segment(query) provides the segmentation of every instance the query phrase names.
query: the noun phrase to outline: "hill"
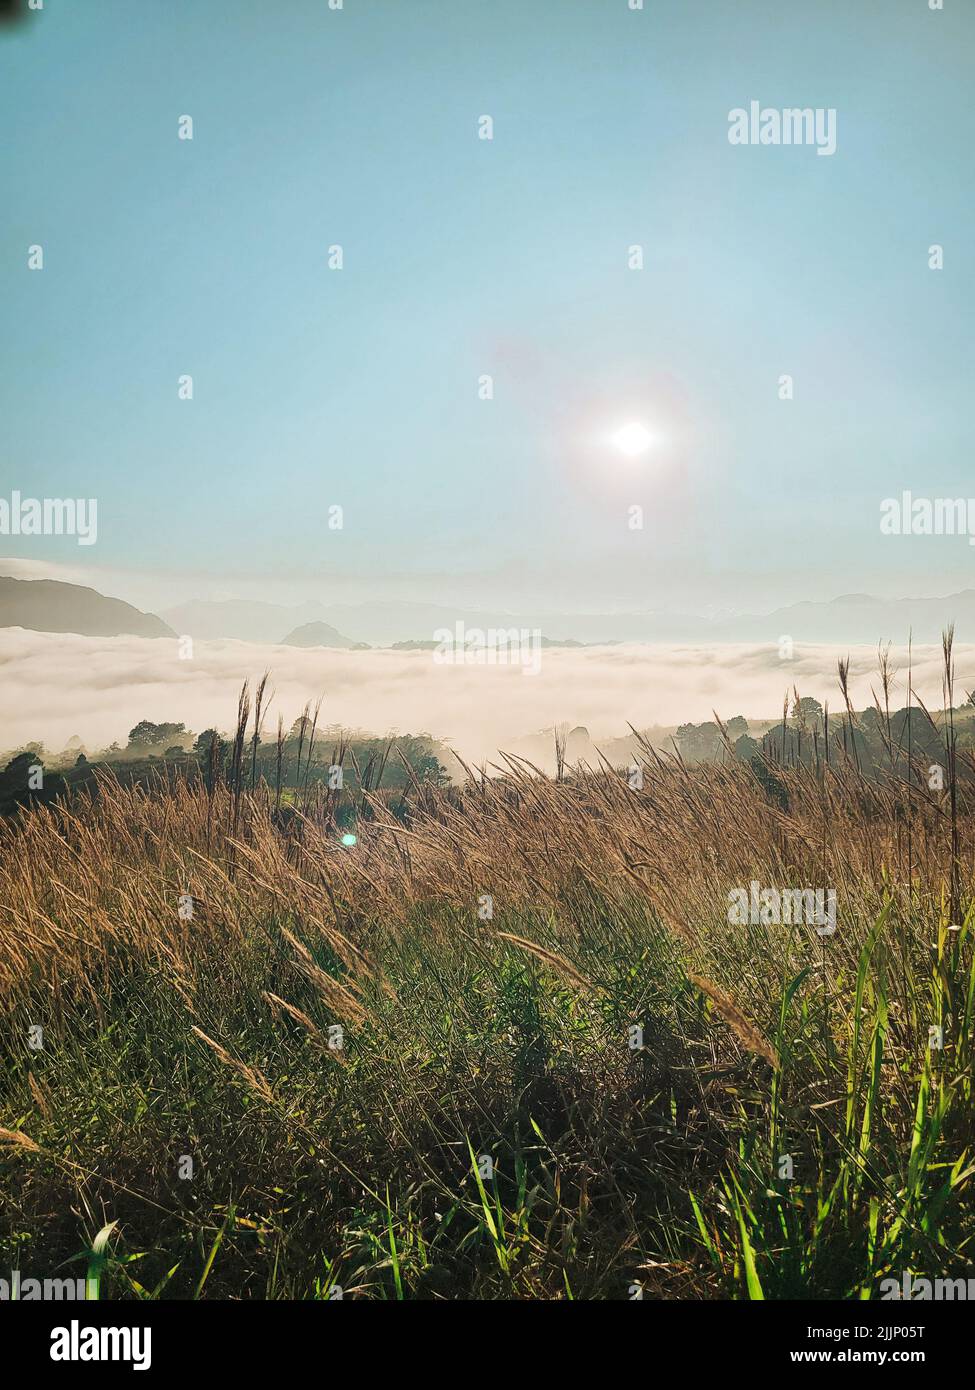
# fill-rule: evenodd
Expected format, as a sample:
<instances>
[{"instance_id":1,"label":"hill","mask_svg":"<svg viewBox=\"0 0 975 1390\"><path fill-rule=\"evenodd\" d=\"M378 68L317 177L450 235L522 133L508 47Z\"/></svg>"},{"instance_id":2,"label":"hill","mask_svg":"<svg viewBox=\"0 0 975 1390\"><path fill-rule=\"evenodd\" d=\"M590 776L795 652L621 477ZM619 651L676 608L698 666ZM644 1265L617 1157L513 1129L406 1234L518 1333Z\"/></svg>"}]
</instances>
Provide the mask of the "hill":
<instances>
[{"instance_id":1,"label":"hill","mask_svg":"<svg viewBox=\"0 0 975 1390\"><path fill-rule=\"evenodd\" d=\"M139 610L121 600L105 596L90 588L52 580L21 580L0 576L0 627L18 627L38 631L97 636L132 635L146 637L175 637L175 633L157 616Z\"/></svg>"},{"instance_id":2,"label":"hill","mask_svg":"<svg viewBox=\"0 0 975 1390\"><path fill-rule=\"evenodd\" d=\"M366 644L358 643L348 638L326 623L317 621L305 624L295 628L283 638L281 644L303 648L320 647L346 649L364 649Z\"/></svg>"},{"instance_id":3,"label":"hill","mask_svg":"<svg viewBox=\"0 0 975 1390\"><path fill-rule=\"evenodd\" d=\"M278 603L240 599L221 601L190 601L163 612L163 617L178 631L202 640L231 639L254 642L280 643L282 633L325 616L325 609L316 600L289 607Z\"/></svg>"}]
</instances>

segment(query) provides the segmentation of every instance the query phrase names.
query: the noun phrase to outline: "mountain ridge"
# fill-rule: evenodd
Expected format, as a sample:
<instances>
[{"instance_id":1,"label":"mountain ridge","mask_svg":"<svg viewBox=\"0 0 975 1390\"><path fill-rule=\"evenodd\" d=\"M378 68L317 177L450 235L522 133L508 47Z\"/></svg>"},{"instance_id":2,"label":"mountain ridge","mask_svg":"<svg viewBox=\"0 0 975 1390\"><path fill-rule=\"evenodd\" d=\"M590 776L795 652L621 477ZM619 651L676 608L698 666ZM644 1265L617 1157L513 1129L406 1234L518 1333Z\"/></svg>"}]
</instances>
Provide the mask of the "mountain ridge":
<instances>
[{"instance_id":1,"label":"mountain ridge","mask_svg":"<svg viewBox=\"0 0 975 1390\"><path fill-rule=\"evenodd\" d=\"M827 601L803 600L762 613L726 614L716 618L651 610L610 613L575 614L538 608L520 613L497 609L432 604L398 600L332 604L313 603L306 606L315 610L309 620L323 622L354 641L380 646L431 641L437 628L454 629L458 620L467 627L524 628L543 631L551 642L577 641L587 645L631 642L685 644L749 641L775 642L787 635L795 641L873 644L882 640L905 641L912 629L915 642L938 642L947 622L957 621L961 641L967 628L975 637L975 587L941 597L886 599L867 594L844 594ZM199 628L188 625L179 629L200 636L237 636L249 640L280 640L280 633L298 625L292 617L296 609L272 604L279 630L263 635L273 625L269 615L247 635L243 630L245 601L241 601L232 630L215 631L222 621L216 605L194 604L203 620ZM163 610L166 621L173 621L179 610Z\"/></svg>"},{"instance_id":2,"label":"mountain ridge","mask_svg":"<svg viewBox=\"0 0 975 1390\"><path fill-rule=\"evenodd\" d=\"M545 632L545 645L648 643L690 645L741 642L780 642L875 644L880 641L938 643L948 622L957 623L959 642L975 632L975 588L965 588L942 597L885 599L865 593L843 594L827 601L802 600L762 613L738 613L709 617L652 610L606 613L569 613L537 608L523 613L399 600L328 604L315 599L293 605L242 599L192 601L153 615L91 588L52 580L22 580L0 576L0 625L90 635L191 636L200 640L232 639L277 645L328 646L346 649L428 644L442 628L514 628ZM317 639L302 629L320 627Z\"/></svg>"},{"instance_id":3,"label":"mountain ridge","mask_svg":"<svg viewBox=\"0 0 975 1390\"><path fill-rule=\"evenodd\" d=\"M104 595L92 588L49 579L25 580L0 575L0 627L20 627L30 630L93 636L111 636L176 637L175 632L156 615L139 610L123 600Z\"/></svg>"}]
</instances>

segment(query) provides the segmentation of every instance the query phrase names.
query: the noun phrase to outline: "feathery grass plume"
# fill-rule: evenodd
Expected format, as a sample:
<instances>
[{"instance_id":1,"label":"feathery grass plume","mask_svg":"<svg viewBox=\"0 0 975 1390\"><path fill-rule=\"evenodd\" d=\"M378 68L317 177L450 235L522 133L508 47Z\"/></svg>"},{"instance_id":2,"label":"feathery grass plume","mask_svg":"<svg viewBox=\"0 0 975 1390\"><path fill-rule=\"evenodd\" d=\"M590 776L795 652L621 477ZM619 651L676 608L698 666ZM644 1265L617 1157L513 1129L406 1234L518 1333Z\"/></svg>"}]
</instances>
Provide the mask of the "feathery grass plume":
<instances>
[{"instance_id":1,"label":"feathery grass plume","mask_svg":"<svg viewBox=\"0 0 975 1390\"><path fill-rule=\"evenodd\" d=\"M350 980L347 988L318 966L307 947L285 927L279 928L282 936L292 947L296 955L295 966L315 988L325 1002L337 1015L355 1023L363 1023L367 1017L367 1012L350 991L358 987Z\"/></svg>"},{"instance_id":2,"label":"feathery grass plume","mask_svg":"<svg viewBox=\"0 0 975 1390\"><path fill-rule=\"evenodd\" d=\"M276 994L269 991L263 991L262 997L269 1003L274 1011L278 1013L283 1012L297 1022L311 1035L316 1038L321 1038L320 1031L308 1015Z\"/></svg>"},{"instance_id":3,"label":"feathery grass plume","mask_svg":"<svg viewBox=\"0 0 975 1390\"><path fill-rule=\"evenodd\" d=\"M511 943L535 956L580 989L590 992L594 989L593 983L560 956L534 942L513 934L499 931L496 936Z\"/></svg>"},{"instance_id":4,"label":"feathery grass plume","mask_svg":"<svg viewBox=\"0 0 975 1390\"><path fill-rule=\"evenodd\" d=\"M310 700L305 705L298 722L299 732L298 741L296 775L296 786L300 783L302 753L307 731L310 724Z\"/></svg>"},{"instance_id":5,"label":"feathery grass plume","mask_svg":"<svg viewBox=\"0 0 975 1390\"><path fill-rule=\"evenodd\" d=\"M344 1065L346 1058L342 1049L330 1047L322 1032L307 1014L275 993L264 990L263 997L277 1016L285 1015L301 1026L308 1035L311 1042L322 1052Z\"/></svg>"},{"instance_id":6,"label":"feathery grass plume","mask_svg":"<svg viewBox=\"0 0 975 1390\"><path fill-rule=\"evenodd\" d=\"M41 1152L41 1146L20 1131L0 1128L0 1144L22 1148L30 1152Z\"/></svg>"},{"instance_id":7,"label":"feathery grass plume","mask_svg":"<svg viewBox=\"0 0 975 1390\"><path fill-rule=\"evenodd\" d=\"M231 784L237 793L243 790L243 758L251 706L249 687L249 680L244 680L238 699L238 711L233 746L231 766L232 770Z\"/></svg>"},{"instance_id":8,"label":"feathery grass plume","mask_svg":"<svg viewBox=\"0 0 975 1390\"><path fill-rule=\"evenodd\" d=\"M213 819L216 793L221 771L222 753L222 740L215 730L207 752L207 766L205 774L205 782L207 798L206 846L209 855L213 837Z\"/></svg>"},{"instance_id":9,"label":"feathery grass plume","mask_svg":"<svg viewBox=\"0 0 975 1390\"><path fill-rule=\"evenodd\" d=\"M890 699L897 673L891 662L891 642L878 644L878 660L883 696L883 710L888 748L889 753L892 745L890 706Z\"/></svg>"},{"instance_id":10,"label":"feathery grass plume","mask_svg":"<svg viewBox=\"0 0 975 1390\"><path fill-rule=\"evenodd\" d=\"M322 1041L322 1035L320 1030L307 1014L278 995L270 991L263 991L262 996L269 1005L274 1013L279 1016L283 1013L301 1026L310 1036L313 1040Z\"/></svg>"},{"instance_id":11,"label":"feathery grass plume","mask_svg":"<svg viewBox=\"0 0 975 1390\"><path fill-rule=\"evenodd\" d=\"M959 913L961 887L960 878L960 843L958 821L957 739L954 713L955 669L953 656L954 638L954 624L950 623L942 635L943 671L943 717L945 752L948 776L950 812L950 916L952 921L956 920Z\"/></svg>"},{"instance_id":12,"label":"feathery grass plume","mask_svg":"<svg viewBox=\"0 0 975 1390\"><path fill-rule=\"evenodd\" d=\"M746 1049L764 1058L778 1071L780 1064L777 1054L752 1021L745 1015L731 996L707 979L689 972L688 979L711 1000L717 1012L728 1024Z\"/></svg>"},{"instance_id":13,"label":"feathery grass plume","mask_svg":"<svg viewBox=\"0 0 975 1390\"><path fill-rule=\"evenodd\" d=\"M855 718L849 686L849 679L850 657L838 659L838 678L847 714L850 741L852 756L858 772L862 772L855 734Z\"/></svg>"},{"instance_id":14,"label":"feathery grass plume","mask_svg":"<svg viewBox=\"0 0 975 1390\"><path fill-rule=\"evenodd\" d=\"M229 835L230 839L237 839L241 808L241 799L244 791L243 778L243 763L247 729L250 711L249 683L245 679L240 693L238 703L238 714L233 745L231 768L232 803L230 808ZM231 857L231 872L235 861Z\"/></svg>"},{"instance_id":15,"label":"feathery grass plume","mask_svg":"<svg viewBox=\"0 0 975 1390\"><path fill-rule=\"evenodd\" d=\"M256 689L255 698L252 745L251 789L255 788L257 780L257 756L263 722L266 712L263 708L266 687L269 677L269 673L266 669Z\"/></svg>"},{"instance_id":16,"label":"feathery grass plume","mask_svg":"<svg viewBox=\"0 0 975 1390\"><path fill-rule=\"evenodd\" d=\"M273 1104L275 1098L266 1077L258 1070L234 1058L219 1044L211 1038L196 1025L192 1025L191 1031L210 1047L220 1062L236 1071L251 1091L267 1104Z\"/></svg>"},{"instance_id":17,"label":"feathery grass plume","mask_svg":"<svg viewBox=\"0 0 975 1390\"><path fill-rule=\"evenodd\" d=\"M306 805L308 783L311 767L317 727L324 695L320 695L316 702L309 732L308 745L305 768L305 778L303 786L303 793L302 804Z\"/></svg>"},{"instance_id":18,"label":"feathery grass plume","mask_svg":"<svg viewBox=\"0 0 975 1390\"><path fill-rule=\"evenodd\" d=\"M554 739L556 762L556 779L559 784L564 780L566 762L565 764L568 731L566 726L561 725L554 730Z\"/></svg>"},{"instance_id":19,"label":"feathery grass plume","mask_svg":"<svg viewBox=\"0 0 975 1390\"><path fill-rule=\"evenodd\" d=\"M51 1112L50 1096L31 1070L28 1075L28 1084L41 1115L46 1119L50 1118Z\"/></svg>"},{"instance_id":20,"label":"feathery grass plume","mask_svg":"<svg viewBox=\"0 0 975 1390\"><path fill-rule=\"evenodd\" d=\"M279 712L276 740L276 767L275 790L275 811L279 810L281 802L282 784L284 761L285 735L283 714Z\"/></svg>"},{"instance_id":21,"label":"feathery grass plume","mask_svg":"<svg viewBox=\"0 0 975 1390\"><path fill-rule=\"evenodd\" d=\"M788 690L784 694L783 701L781 761L784 767L788 763L787 738L787 725L789 709L789 695Z\"/></svg>"}]
</instances>

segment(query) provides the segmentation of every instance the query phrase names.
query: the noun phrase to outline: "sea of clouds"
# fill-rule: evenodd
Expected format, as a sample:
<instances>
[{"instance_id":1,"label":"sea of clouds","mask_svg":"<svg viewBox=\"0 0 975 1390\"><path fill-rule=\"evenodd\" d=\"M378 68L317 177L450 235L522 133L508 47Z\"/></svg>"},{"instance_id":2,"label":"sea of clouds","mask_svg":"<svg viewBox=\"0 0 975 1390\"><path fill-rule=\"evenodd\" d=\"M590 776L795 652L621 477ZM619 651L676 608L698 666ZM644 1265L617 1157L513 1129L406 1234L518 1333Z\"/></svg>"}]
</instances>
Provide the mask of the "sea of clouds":
<instances>
[{"instance_id":1,"label":"sea of clouds","mask_svg":"<svg viewBox=\"0 0 975 1390\"><path fill-rule=\"evenodd\" d=\"M180 659L177 639L97 638L7 628L0 633L0 747L11 749L35 739L57 752L76 733L89 749L126 741L128 730L141 719L184 722L192 730L233 727L240 685L269 671L274 697L264 729L272 734L280 711L289 727L307 702L323 695L321 721L383 734L427 732L450 743L464 758L487 758L519 738L561 723L586 726L595 741L628 734L627 723L639 728L742 714L753 719L780 717L784 694L793 687L841 709L836 659L849 655L853 700L858 709L871 701L871 686L879 689L876 648L797 644L792 659L782 660L775 644L639 645L542 650L539 674L524 674L519 666L440 665L430 651L300 649L227 640L195 643L192 660ZM928 646L913 648L914 687L930 708L942 705L941 649ZM975 646L957 647L956 705L975 684ZM905 704L907 648L892 649L898 676L892 706Z\"/></svg>"}]
</instances>

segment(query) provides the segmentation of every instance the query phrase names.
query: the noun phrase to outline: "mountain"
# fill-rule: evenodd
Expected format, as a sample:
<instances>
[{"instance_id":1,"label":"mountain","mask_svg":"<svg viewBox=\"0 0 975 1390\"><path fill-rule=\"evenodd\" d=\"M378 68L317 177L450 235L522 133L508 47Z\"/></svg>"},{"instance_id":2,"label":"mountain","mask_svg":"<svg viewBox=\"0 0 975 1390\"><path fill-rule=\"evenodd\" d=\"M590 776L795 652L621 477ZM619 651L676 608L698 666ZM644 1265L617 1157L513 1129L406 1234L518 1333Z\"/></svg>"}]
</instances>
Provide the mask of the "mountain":
<instances>
[{"instance_id":1,"label":"mountain","mask_svg":"<svg viewBox=\"0 0 975 1390\"><path fill-rule=\"evenodd\" d=\"M360 639L372 645L387 647L399 643L439 644L438 632L444 628L454 633L457 621L469 628L540 631L547 634L544 645L599 644L614 642L673 642L707 640L712 626L706 618L665 613L607 614L577 614L534 609L518 612L495 609L397 600L325 605L316 617L341 631L355 632Z\"/></svg>"},{"instance_id":2,"label":"mountain","mask_svg":"<svg viewBox=\"0 0 975 1390\"><path fill-rule=\"evenodd\" d=\"M975 589L967 589L944 597L934 598L907 598L888 600L862 594L844 595L824 603L802 602L778 609L763 617L742 615L716 624L712 640L777 642L781 636L790 636L794 642L869 644L890 640L898 644L905 643L910 634L916 644L938 644L946 625L955 622L960 643L975 641Z\"/></svg>"},{"instance_id":3,"label":"mountain","mask_svg":"<svg viewBox=\"0 0 975 1390\"><path fill-rule=\"evenodd\" d=\"M356 643L344 636L334 628L322 622L316 621L297 627L281 640L281 645L286 645L305 648L318 647L349 649L363 649L367 644Z\"/></svg>"},{"instance_id":4,"label":"mountain","mask_svg":"<svg viewBox=\"0 0 975 1390\"><path fill-rule=\"evenodd\" d=\"M787 635L796 643L863 644L875 645L882 639L904 644L912 631L915 643L938 644L946 624L956 622L958 642L975 642L975 589L967 589L944 597L883 599L865 594L847 594L826 602L800 602L765 613L724 614L713 618L697 614L654 610L607 613L576 613L536 609L511 612L395 601L325 606L319 618L342 631L351 631L372 645L415 644L421 647L437 645L437 629L453 630L459 621L467 628L525 629L544 633L543 646L651 643L706 645L726 642L775 643Z\"/></svg>"},{"instance_id":5,"label":"mountain","mask_svg":"<svg viewBox=\"0 0 975 1390\"><path fill-rule=\"evenodd\" d=\"M314 600L291 607L268 602L244 600L192 601L162 612L163 617L177 632L202 640L229 639L276 644L281 642L281 634L326 616L322 604Z\"/></svg>"},{"instance_id":6,"label":"mountain","mask_svg":"<svg viewBox=\"0 0 975 1390\"><path fill-rule=\"evenodd\" d=\"M159 617L139 610L121 600L105 596L90 588L52 580L21 580L0 576L0 627L19 627L37 631L74 633L87 636L134 635L144 637L173 637L177 635Z\"/></svg>"},{"instance_id":7,"label":"mountain","mask_svg":"<svg viewBox=\"0 0 975 1390\"><path fill-rule=\"evenodd\" d=\"M336 635L352 631L361 642L374 646L432 649L439 644L439 629L455 632L458 621L468 629L525 629L545 633L544 646L652 643L707 645L724 642L777 643L784 636L796 642L875 645L880 641L906 642L910 632L918 644L938 644L945 624L955 621L959 642L975 641L975 589L967 589L944 597L882 599L866 594L847 594L826 602L800 602L765 613L725 614L715 617L655 609L610 613L577 613L533 608L518 612L397 600L325 605L315 601L294 607L237 600L221 603L189 603L161 614L177 631L202 638L232 637L258 642L279 643L284 632L290 644L294 629L313 623L327 625ZM336 645L335 636L328 643L316 641L312 645Z\"/></svg>"}]
</instances>

